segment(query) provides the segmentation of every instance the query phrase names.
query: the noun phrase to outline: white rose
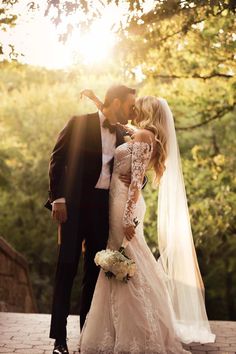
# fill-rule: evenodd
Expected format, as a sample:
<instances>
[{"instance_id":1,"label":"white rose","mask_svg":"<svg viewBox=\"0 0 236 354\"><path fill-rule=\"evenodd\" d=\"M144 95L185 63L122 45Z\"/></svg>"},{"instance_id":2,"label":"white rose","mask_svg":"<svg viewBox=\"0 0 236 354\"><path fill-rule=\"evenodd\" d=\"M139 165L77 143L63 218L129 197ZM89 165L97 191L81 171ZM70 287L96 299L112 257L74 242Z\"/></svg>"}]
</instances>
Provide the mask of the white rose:
<instances>
[{"instance_id":1,"label":"white rose","mask_svg":"<svg viewBox=\"0 0 236 354\"><path fill-rule=\"evenodd\" d=\"M123 272L119 272L121 273L116 274L116 279L122 281L123 281L127 274L128 273L124 274Z\"/></svg>"},{"instance_id":2,"label":"white rose","mask_svg":"<svg viewBox=\"0 0 236 354\"><path fill-rule=\"evenodd\" d=\"M115 274L116 274L122 271L122 263L118 262L114 263L111 267L111 271Z\"/></svg>"},{"instance_id":3,"label":"white rose","mask_svg":"<svg viewBox=\"0 0 236 354\"><path fill-rule=\"evenodd\" d=\"M134 275L136 272L136 266L134 262L129 268L129 269L128 273L130 277L134 276Z\"/></svg>"}]
</instances>

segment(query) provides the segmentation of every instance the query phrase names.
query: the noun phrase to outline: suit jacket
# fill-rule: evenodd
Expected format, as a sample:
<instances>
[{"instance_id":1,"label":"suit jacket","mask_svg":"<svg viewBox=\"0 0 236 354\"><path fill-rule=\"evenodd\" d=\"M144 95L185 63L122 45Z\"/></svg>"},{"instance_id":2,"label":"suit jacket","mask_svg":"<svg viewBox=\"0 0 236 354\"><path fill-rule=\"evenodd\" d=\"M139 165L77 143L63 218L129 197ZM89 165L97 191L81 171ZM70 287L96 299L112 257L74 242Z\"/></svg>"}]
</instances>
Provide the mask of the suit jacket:
<instances>
[{"instance_id":1,"label":"suit jacket","mask_svg":"<svg viewBox=\"0 0 236 354\"><path fill-rule=\"evenodd\" d=\"M98 112L82 116L73 116L59 134L55 145L51 155L49 166L49 198L44 207L51 209L51 203L56 199L62 197L66 198L67 203L73 204L79 207L83 198L89 191L95 187L100 175L102 167L102 145L100 123ZM124 142L124 137L125 133L118 127L116 129L116 147ZM111 163L111 173L113 168L113 160Z\"/></svg>"}]
</instances>

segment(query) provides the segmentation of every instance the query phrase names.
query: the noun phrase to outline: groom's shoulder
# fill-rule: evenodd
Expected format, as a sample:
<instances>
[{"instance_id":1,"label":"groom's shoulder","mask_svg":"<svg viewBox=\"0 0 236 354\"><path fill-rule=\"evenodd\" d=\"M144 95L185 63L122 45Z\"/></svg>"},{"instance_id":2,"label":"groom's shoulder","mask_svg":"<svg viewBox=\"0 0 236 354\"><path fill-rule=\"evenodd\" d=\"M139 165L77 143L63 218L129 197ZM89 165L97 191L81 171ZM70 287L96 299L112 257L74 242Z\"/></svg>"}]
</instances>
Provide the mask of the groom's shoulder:
<instances>
[{"instance_id":1,"label":"groom's shoulder","mask_svg":"<svg viewBox=\"0 0 236 354\"><path fill-rule=\"evenodd\" d=\"M72 116L69 120L68 123L71 124L69 123L73 124L85 122L87 121L98 117L98 112L93 112L95 113L89 113L77 115Z\"/></svg>"}]
</instances>

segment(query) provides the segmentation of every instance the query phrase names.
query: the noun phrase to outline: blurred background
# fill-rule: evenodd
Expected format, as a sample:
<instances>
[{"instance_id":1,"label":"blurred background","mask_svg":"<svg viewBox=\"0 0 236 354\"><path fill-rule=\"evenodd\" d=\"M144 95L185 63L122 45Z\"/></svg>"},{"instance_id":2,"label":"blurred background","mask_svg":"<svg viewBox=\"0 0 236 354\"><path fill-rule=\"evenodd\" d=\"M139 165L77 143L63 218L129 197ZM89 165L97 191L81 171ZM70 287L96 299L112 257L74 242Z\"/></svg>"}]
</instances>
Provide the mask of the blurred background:
<instances>
[{"instance_id":1,"label":"blurred background","mask_svg":"<svg viewBox=\"0 0 236 354\"><path fill-rule=\"evenodd\" d=\"M236 53L235 1L195 1L173 0L151 1L72 1L53 0L31 1L1 0L0 6L0 236L27 260L35 312L50 313L53 282L57 256L57 238L56 225L52 223L49 213L43 206L47 198L48 186L48 165L50 154L59 132L72 115L96 111L95 107L85 99L80 100L79 91L90 87L102 100L109 85L120 83L136 88L139 96L146 95L162 96L167 99L174 115L181 155L195 245L205 286L206 303L209 319L236 320L236 157L236 132L235 107L236 93L235 66ZM153 189L151 181L144 191L147 207L145 227L145 235L154 255L158 256L156 230L157 190ZM0 300L3 310L13 309L8 303L12 290L8 273L0 270ZM81 263L73 293L71 312L77 314L80 295ZM7 269L5 258L0 253L1 269Z\"/></svg>"}]
</instances>

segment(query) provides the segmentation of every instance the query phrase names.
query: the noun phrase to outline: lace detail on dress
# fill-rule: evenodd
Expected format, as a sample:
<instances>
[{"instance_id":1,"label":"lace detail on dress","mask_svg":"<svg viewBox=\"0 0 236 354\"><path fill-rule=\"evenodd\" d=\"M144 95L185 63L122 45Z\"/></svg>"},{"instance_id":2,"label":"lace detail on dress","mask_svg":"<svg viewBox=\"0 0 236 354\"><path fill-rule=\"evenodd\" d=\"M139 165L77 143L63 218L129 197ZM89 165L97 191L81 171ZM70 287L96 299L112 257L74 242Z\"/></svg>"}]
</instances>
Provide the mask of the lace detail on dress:
<instances>
[{"instance_id":1,"label":"lace detail on dress","mask_svg":"<svg viewBox=\"0 0 236 354\"><path fill-rule=\"evenodd\" d=\"M107 328L106 331L104 333L104 337L102 342L101 345L102 350L105 350L109 352L113 346L114 340L114 339L111 335L109 330Z\"/></svg>"},{"instance_id":2,"label":"lace detail on dress","mask_svg":"<svg viewBox=\"0 0 236 354\"><path fill-rule=\"evenodd\" d=\"M176 352L167 350L156 351L158 350L153 351L153 349L149 350L145 350L145 353L142 349L142 351L133 351L132 349L128 351L127 350L121 351L115 351L112 349L108 351L106 350L104 350L99 347L96 348L98 349L85 348L82 353L83 354L145 354L176 354ZM185 354L191 354L191 352L183 349L182 353Z\"/></svg>"},{"instance_id":3,"label":"lace detail on dress","mask_svg":"<svg viewBox=\"0 0 236 354\"><path fill-rule=\"evenodd\" d=\"M152 155L153 149L153 143L149 144L145 142L133 142L132 145L132 149L131 172L131 182L128 193L128 197L125 208L124 213L123 220L123 224L126 226L134 225L134 214L137 200L138 200L139 193L142 188L143 180L144 176Z\"/></svg>"}]
</instances>

